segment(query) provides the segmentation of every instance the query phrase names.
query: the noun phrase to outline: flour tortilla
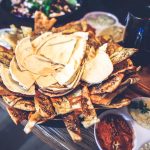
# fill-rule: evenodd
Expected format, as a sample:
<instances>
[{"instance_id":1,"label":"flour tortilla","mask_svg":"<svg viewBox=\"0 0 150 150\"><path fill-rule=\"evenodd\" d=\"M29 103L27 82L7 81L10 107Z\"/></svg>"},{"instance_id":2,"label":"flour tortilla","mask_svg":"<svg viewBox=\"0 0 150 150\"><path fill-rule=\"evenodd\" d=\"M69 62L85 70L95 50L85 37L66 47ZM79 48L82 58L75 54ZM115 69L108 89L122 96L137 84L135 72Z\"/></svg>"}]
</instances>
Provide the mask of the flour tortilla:
<instances>
[{"instance_id":1,"label":"flour tortilla","mask_svg":"<svg viewBox=\"0 0 150 150\"><path fill-rule=\"evenodd\" d=\"M39 54L51 60L52 62L57 63L64 65L66 65L70 59L70 57L71 57L77 40L75 39L77 38L74 38L68 35L60 35L50 39L45 43L45 45L40 48L38 54Z\"/></svg>"},{"instance_id":2,"label":"flour tortilla","mask_svg":"<svg viewBox=\"0 0 150 150\"><path fill-rule=\"evenodd\" d=\"M71 80L71 79L78 70L81 64L85 54L86 48L86 40L82 38L79 38L76 45L74 52L69 62L68 63L63 70L55 74L55 78L60 85L67 85L67 82Z\"/></svg>"},{"instance_id":3,"label":"flour tortilla","mask_svg":"<svg viewBox=\"0 0 150 150\"><path fill-rule=\"evenodd\" d=\"M25 68L31 72L42 76L46 76L50 74L50 73L54 73L55 67L54 69L54 65L53 68L51 62L44 58L44 57L36 55L31 55L27 57L26 58L24 61L24 68Z\"/></svg>"},{"instance_id":4,"label":"flour tortilla","mask_svg":"<svg viewBox=\"0 0 150 150\"><path fill-rule=\"evenodd\" d=\"M35 87L34 85L28 90L23 89L17 82L13 80L10 74L9 69L2 64L1 65L1 69L0 74L4 85L5 85L7 89L11 91L16 93L20 93L24 95L34 95L35 93Z\"/></svg>"},{"instance_id":5,"label":"flour tortilla","mask_svg":"<svg viewBox=\"0 0 150 150\"><path fill-rule=\"evenodd\" d=\"M27 71L21 71L18 66L16 61L15 56L10 63L10 67L9 68L12 79L18 82L18 84L22 86L24 89L29 90L32 85L34 84L35 80L31 72Z\"/></svg>"},{"instance_id":6,"label":"flour tortilla","mask_svg":"<svg viewBox=\"0 0 150 150\"><path fill-rule=\"evenodd\" d=\"M24 38L20 41L19 42L16 47L15 52L16 60L19 67L22 71L27 69L24 68L24 59L30 55L34 54L34 50L31 43L30 38L31 37L27 37L25 38Z\"/></svg>"},{"instance_id":7,"label":"flour tortilla","mask_svg":"<svg viewBox=\"0 0 150 150\"><path fill-rule=\"evenodd\" d=\"M113 65L108 55L103 51L98 51L98 52L95 57L95 58L92 59L86 62L84 71L82 76L82 80L87 82L88 83L92 84L96 84L100 83L106 79L107 79L110 74L112 73L113 69Z\"/></svg>"}]
</instances>

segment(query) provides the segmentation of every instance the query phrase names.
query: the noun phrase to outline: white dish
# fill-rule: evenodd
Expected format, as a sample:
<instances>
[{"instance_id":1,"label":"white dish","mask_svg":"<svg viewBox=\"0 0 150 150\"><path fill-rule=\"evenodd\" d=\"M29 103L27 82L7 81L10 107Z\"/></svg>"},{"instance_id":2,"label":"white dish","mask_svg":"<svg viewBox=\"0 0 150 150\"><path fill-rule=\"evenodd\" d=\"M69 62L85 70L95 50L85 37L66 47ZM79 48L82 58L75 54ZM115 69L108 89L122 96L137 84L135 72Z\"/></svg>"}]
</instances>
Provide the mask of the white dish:
<instances>
[{"instance_id":1,"label":"white dish","mask_svg":"<svg viewBox=\"0 0 150 150\"><path fill-rule=\"evenodd\" d=\"M129 124L132 128L134 133L134 137L133 150L139 150L142 145L150 141L150 130L145 128L144 128L137 123L137 122L133 120L131 115L129 114L128 109L127 107L123 107L125 108L118 109L114 109L108 110L103 113L99 116L100 119L106 115L109 114L117 114L122 116ZM94 129L94 136L99 149L102 150L97 138L96 131L97 125L99 124L95 124ZM136 101L140 99L140 100L144 100L146 99L150 100L150 98L144 97L139 97L132 100L135 101Z\"/></svg>"}]
</instances>

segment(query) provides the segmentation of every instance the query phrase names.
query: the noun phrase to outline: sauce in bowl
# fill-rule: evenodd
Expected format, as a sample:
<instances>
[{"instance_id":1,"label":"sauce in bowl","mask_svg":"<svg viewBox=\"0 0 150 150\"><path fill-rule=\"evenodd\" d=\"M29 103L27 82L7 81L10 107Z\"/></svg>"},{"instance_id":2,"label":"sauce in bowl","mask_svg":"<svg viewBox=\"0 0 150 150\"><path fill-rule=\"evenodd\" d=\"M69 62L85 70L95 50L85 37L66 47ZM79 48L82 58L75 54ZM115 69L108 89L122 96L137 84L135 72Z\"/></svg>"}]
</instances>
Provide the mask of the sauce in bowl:
<instances>
[{"instance_id":1,"label":"sauce in bowl","mask_svg":"<svg viewBox=\"0 0 150 150\"><path fill-rule=\"evenodd\" d=\"M97 138L100 144L100 145L103 150L132 150L133 146L133 132L128 123L124 119L121 115L112 114L108 114L104 116L99 123L98 123L96 132L97 134Z\"/></svg>"}]
</instances>

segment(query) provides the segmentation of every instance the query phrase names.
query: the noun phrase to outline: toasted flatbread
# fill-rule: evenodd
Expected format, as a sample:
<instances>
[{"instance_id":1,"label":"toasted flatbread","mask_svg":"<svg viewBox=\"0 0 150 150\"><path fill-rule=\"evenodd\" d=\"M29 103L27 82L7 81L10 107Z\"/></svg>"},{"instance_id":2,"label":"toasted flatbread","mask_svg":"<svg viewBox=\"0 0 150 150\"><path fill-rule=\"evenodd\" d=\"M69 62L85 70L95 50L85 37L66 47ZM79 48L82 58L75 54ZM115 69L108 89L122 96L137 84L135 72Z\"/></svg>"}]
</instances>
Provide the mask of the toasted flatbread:
<instances>
[{"instance_id":1,"label":"toasted flatbread","mask_svg":"<svg viewBox=\"0 0 150 150\"><path fill-rule=\"evenodd\" d=\"M123 48L122 46L122 50L114 52L110 57L111 60L114 65L123 61L124 60L128 59L130 57L135 53L137 52L137 49L133 48Z\"/></svg>"},{"instance_id":2,"label":"toasted flatbread","mask_svg":"<svg viewBox=\"0 0 150 150\"><path fill-rule=\"evenodd\" d=\"M37 92L34 98L35 106L37 112L39 112L39 113L42 117L51 118L51 119L55 117L55 113L54 109L50 100L50 98L49 98L46 96L45 96L39 92Z\"/></svg>"},{"instance_id":3,"label":"toasted flatbread","mask_svg":"<svg viewBox=\"0 0 150 150\"><path fill-rule=\"evenodd\" d=\"M0 86L0 96L6 96L17 95L17 93L12 92L9 90L1 83Z\"/></svg>"},{"instance_id":4,"label":"toasted flatbread","mask_svg":"<svg viewBox=\"0 0 150 150\"><path fill-rule=\"evenodd\" d=\"M127 89L127 88L130 84L134 84L137 83L138 79L139 78L130 78L126 79L124 82L123 81L120 85L114 92L110 93L98 94L94 95L90 95L90 96L92 103L100 105L109 105L115 97Z\"/></svg>"},{"instance_id":5,"label":"toasted flatbread","mask_svg":"<svg viewBox=\"0 0 150 150\"><path fill-rule=\"evenodd\" d=\"M124 75L125 74L117 74L119 75L112 77L114 78L108 79L104 84L100 85L102 84L95 86L94 85L91 91L91 94L99 94L106 93L110 93L116 90L121 83L122 79L123 81Z\"/></svg>"},{"instance_id":6,"label":"toasted flatbread","mask_svg":"<svg viewBox=\"0 0 150 150\"><path fill-rule=\"evenodd\" d=\"M53 93L45 91L44 91L41 89L39 89L40 92L47 96L52 97L58 97L63 96L71 92L73 89L70 89L64 92L60 93L55 93L51 92Z\"/></svg>"},{"instance_id":7,"label":"toasted flatbread","mask_svg":"<svg viewBox=\"0 0 150 150\"><path fill-rule=\"evenodd\" d=\"M33 113L31 113L28 118L28 121L24 129L24 132L27 134L31 132L35 125L36 124L40 124L45 122L49 119L48 118L44 118L37 112Z\"/></svg>"},{"instance_id":8,"label":"toasted flatbread","mask_svg":"<svg viewBox=\"0 0 150 150\"><path fill-rule=\"evenodd\" d=\"M5 103L12 107L16 108L20 110L29 111L35 111L35 106L34 105L33 98L26 100L22 97L16 96L4 96L2 97Z\"/></svg>"},{"instance_id":9,"label":"toasted flatbread","mask_svg":"<svg viewBox=\"0 0 150 150\"><path fill-rule=\"evenodd\" d=\"M71 112L72 110L71 105L69 101L66 97L61 97L63 98L57 97L59 98L51 98L51 100L57 114L57 115L61 114L65 114Z\"/></svg>"},{"instance_id":10,"label":"toasted flatbread","mask_svg":"<svg viewBox=\"0 0 150 150\"><path fill-rule=\"evenodd\" d=\"M13 80L10 74L9 70L6 66L2 65L1 64L1 69L0 74L4 85L5 85L7 89L13 92L18 93L25 95L34 95L35 93L35 87L34 85L28 90L23 89L22 86L20 86L17 82Z\"/></svg>"},{"instance_id":11,"label":"toasted flatbread","mask_svg":"<svg viewBox=\"0 0 150 150\"><path fill-rule=\"evenodd\" d=\"M81 134L79 121L78 116L75 112L70 113L72 114L68 114L63 117L63 120L68 131L71 137L74 142L78 142L82 140Z\"/></svg>"},{"instance_id":12,"label":"toasted flatbread","mask_svg":"<svg viewBox=\"0 0 150 150\"><path fill-rule=\"evenodd\" d=\"M34 31L35 33L39 33L47 31L49 31L53 26L56 22L57 20L54 18L53 18L49 20L47 16L43 13L40 11L36 11L34 15Z\"/></svg>"},{"instance_id":13,"label":"toasted flatbread","mask_svg":"<svg viewBox=\"0 0 150 150\"><path fill-rule=\"evenodd\" d=\"M115 109L121 108L127 106L131 103L131 100L127 98L124 98L116 102L109 105L103 106L105 108L112 109L116 108Z\"/></svg>"},{"instance_id":14,"label":"toasted flatbread","mask_svg":"<svg viewBox=\"0 0 150 150\"><path fill-rule=\"evenodd\" d=\"M20 121L27 120L28 116L29 113L25 111L19 110L12 107L7 107L6 109L11 118L16 125L20 123L22 122Z\"/></svg>"},{"instance_id":15,"label":"toasted flatbread","mask_svg":"<svg viewBox=\"0 0 150 150\"><path fill-rule=\"evenodd\" d=\"M87 86L83 87L82 92L82 98L81 102L82 108L82 115L81 113L82 117L83 115L84 121L82 121L83 126L86 128L87 128L98 122L99 122L99 118L98 120L96 112L90 98L90 93L87 87L85 87Z\"/></svg>"}]
</instances>

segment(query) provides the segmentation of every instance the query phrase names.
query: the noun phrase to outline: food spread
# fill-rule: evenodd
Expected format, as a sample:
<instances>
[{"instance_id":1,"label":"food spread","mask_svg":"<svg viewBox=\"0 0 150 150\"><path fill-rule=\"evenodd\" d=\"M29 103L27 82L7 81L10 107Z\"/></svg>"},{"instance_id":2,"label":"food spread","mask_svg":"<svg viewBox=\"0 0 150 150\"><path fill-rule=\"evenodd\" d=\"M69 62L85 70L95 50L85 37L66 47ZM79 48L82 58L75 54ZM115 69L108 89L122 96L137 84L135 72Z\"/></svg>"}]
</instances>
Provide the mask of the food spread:
<instances>
[{"instance_id":1,"label":"food spread","mask_svg":"<svg viewBox=\"0 0 150 150\"><path fill-rule=\"evenodd\" d=\"M137 83L138 79L134 74L138 71L138 67L134 66L130 58L138 50L133 48L125 48L103 37L96 37L94 29L84 21L73 22L57 28L52 28L54 21L53 19L49 20L42 13L39 17L35 18L35 31L24 27L20 29L13 27L11 32L2 37L9 43L12 48L11 50L1 47L1 54L0 87L0 94L6 104L7 110L13 121L17 124L23 120L27 121L24 131L27 133L31 132L35 124L40 124L52 119L55 119L59 115L64 122L71 137L74 142L78 142L82 140L82 134L80 128L80 118L83 126L87 128L100 121L95 110L100 109L105 109L120 108L130 104L130 99L125 97L116 97L120 94L131 84ZM45 25L44 21L48 22L48 27L46 23ZM41 24L39 25L39 19Z\"/></svg>"}]
</instances>

